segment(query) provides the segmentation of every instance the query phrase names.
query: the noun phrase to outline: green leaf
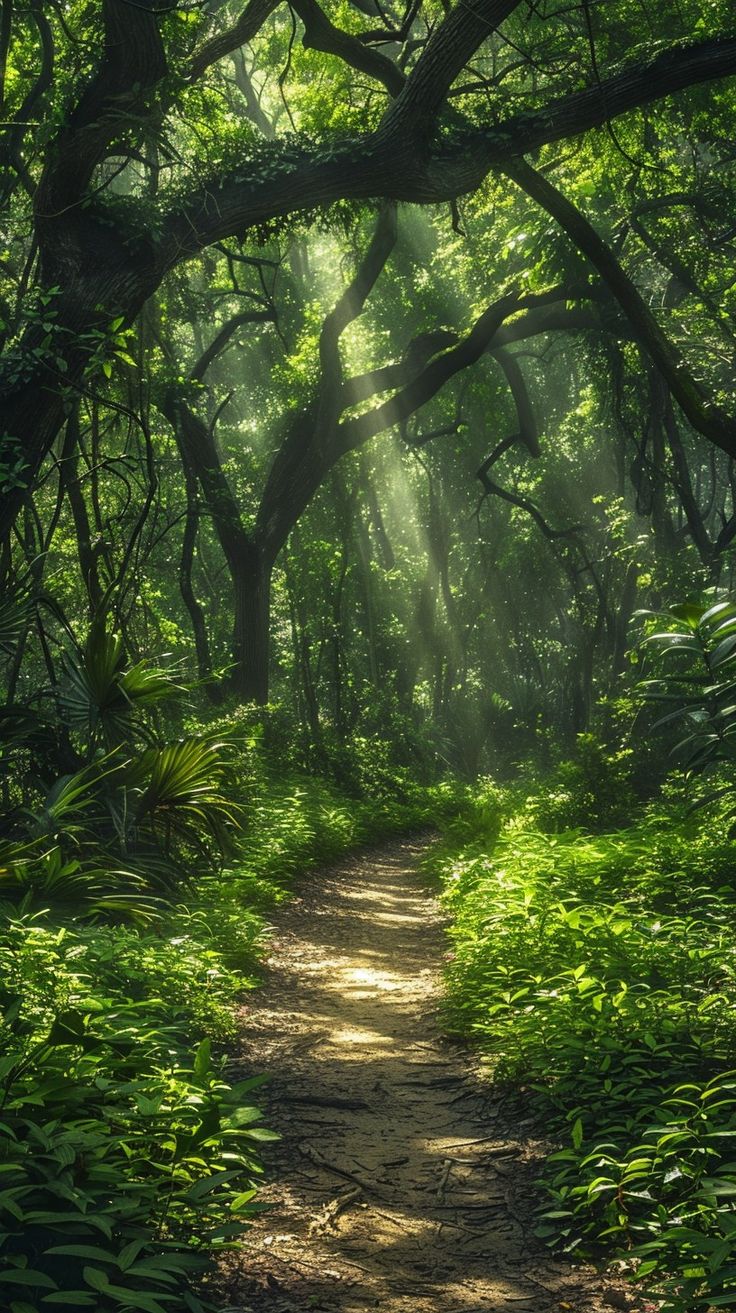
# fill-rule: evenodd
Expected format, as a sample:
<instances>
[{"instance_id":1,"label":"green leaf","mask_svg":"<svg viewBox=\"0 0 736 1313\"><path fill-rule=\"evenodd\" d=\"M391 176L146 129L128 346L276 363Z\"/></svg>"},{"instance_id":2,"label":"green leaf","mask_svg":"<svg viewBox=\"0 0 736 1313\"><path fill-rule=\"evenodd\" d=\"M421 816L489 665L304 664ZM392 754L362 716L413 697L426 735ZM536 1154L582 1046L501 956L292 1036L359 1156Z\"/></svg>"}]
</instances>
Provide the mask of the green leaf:
<instances>
[{"instance_id":1,"label":"green leaf","mask_svg":"<svg viewBox=\"0 0 736 1313\"><path fill-rule=\"evenodd\" d=\"M117 1259L119 1268L124 1271L128 1269L145 1247L145 1242L142 1240L133 1240L124 1246L120 1252Z\"/></svg>"},{"instance_id":2,"label":"green leaf","mask_svg":"<svg viewBox=\"0 0 736 1313\"><path fill-rule=\"evenodd\" d=\"M85 1034L86 1026L84 1017L77 1011L73 1009L68 1009L56 1015L46 1042L52 1045L71 1045L78 1044Z\"/></svg>"},{"instance_id":3,"label":"green leaf","mask_svg":"<svg viewBox=\"0 0 736 1313\"><path fill-rule=\"evenodd\" d=\"M194 1071L197 1076L202 1077L210 1070L211 1064L211 1040L206 1038L200 1043L195 1056L194 1067Z\"/></svg>"},{"instance_id":4,"label":"green leaf","mask_svg":"<svg viewBox=\"0 0 736 1313\"><path fill-rule=\"evenodd\" d=\"M9 1284L22 1285L58 1291L58 1284L49 1277L46 1273L29 1268L21 1269L15 1269L0 1270L0 1281Z\"/></svg>"},{"instance_id":5,"label":"green leaf","mask_svg":"<svg viewBox=\"0 0 736 1313\"><path fill-rule=\"evenodd\" d=\"M95 1296L90 1295L89 1292L73 1290L59 1291L53 1294L47 1295L42 1297L42 1302L46 1304L55 1304L64 1307L96 1307L98 1302Z\"/></svg>"},{"instance_id":6,"label":"green leaf","mask_svg":"<svg viewBox=\"0 0 736 1313\"><path fill-rule=\"evenodd\" d=\"M105 1292L108 1288L110 1283L109 1278L103 1270L89 1266L83 1266L83 1279L94 1289L100 1292Z\"/></svg>"},{"instance_id":7,"label":"green leaf","mask_svg":"<svg viewBox=\"0 0 736 1313\"><path fill-rule=\"evenodd\" d=\"M100 1260L112 1263L116 1263L116 1256L99 1247L80 1244L68 1244L55 1246L46 1250L46 1254L54 1255L59 1254Z\"/></svg>"},{"instance_id":8,"label":"green leaf","mask_svg":"<svg viewBox=\"0 0 736 1313\"><path fill-rule=\"evenodd\" d=\"M106 1293L117 1302L131 1308L141 1310L145 1313L167 1313L164 1305L152 1295L142 1292L116 1286L109 1286Z\"/></svg>"}]
</instances>

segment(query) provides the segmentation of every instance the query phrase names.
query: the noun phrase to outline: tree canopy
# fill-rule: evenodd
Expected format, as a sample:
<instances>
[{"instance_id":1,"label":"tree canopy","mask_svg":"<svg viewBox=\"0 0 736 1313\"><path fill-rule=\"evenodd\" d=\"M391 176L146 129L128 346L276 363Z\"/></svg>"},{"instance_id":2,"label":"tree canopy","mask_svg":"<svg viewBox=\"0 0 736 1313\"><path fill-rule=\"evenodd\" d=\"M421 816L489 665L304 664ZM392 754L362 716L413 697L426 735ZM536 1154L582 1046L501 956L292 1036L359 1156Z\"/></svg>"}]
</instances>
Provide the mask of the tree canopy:
<instances>
[{"instance_id":1,"label":"tree canopy","mask_svg":"<svg viewBox=\"0 0 736 1313\"><path fill-rule=\"evenodd\" d=\"M193 648L203 677L226 664L222 622L206 621L200 595L212 588L227 615L231 684L243 695L265 701L292 570L305 568L294 534L317 496L356 540L340 588L363 589L364 671L376 673L374 584L396 558L385 495L401 464L411 491L416 549L428 523L425 601L403 575L401 686L415 687L410 651L421 631L422 664L444 663L448 690L494 640L477 616L460 620L459 578L467 569L482 617L488 562L497 565L492 591L521 570L526 541L546 581L562 588L556 622L607 633L614 672L622 661L621 591L630 610L648 566L635 511L647 515L658 561L692 548L712 579L734 535L730 464L736 445L733 405L733 95L736 42L728 4L562 3L489 0L451 5L212 3L15 4L7 0L1 24L3 251L2 527L7 578L53 573L73 540L80 580L61 586L68 606L80 587L91 612L109 605L135 629L132 600L155 579L179 646ZM170 593L171 562L179 576L181 602ZM621 534L618 564L602 559ZM616 492L620 518L600 508ZM277 615L271 616L273 569L277 568Z\"/></svg>"}]
</instances>

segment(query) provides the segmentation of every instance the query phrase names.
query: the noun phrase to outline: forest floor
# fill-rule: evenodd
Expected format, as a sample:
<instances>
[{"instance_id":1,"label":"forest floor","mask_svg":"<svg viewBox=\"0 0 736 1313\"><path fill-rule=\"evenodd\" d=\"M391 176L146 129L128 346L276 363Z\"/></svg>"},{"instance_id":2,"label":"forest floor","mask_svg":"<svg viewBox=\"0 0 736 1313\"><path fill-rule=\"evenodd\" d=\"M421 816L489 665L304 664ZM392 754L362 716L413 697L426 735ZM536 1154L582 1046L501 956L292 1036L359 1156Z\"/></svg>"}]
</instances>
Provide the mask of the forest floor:
<instances>
[{"instance_id":1,"label":"forest floor","mask_svg":"<svg viewBox=\"0 0 736 1313\"><path fill-rule=\"evenodd\" d=\"M625 1289L589 1268L556 1261L533 1239L534 1177L544 1145L517 1100L504 1100L479 1073L467 1048L443 1036L438 1018L443 954L447 951L442 914L416 867L424 842L409 839L354 857L336 869L310 876L297 896L279 911L263 988L249 998L243 1020L243 1047L235 1065L269 1072L267 1123L284 1138L267 1153L273 1181L258 1196L268 1206L248 1232L244 1249L227 1259L222 1275L228 1307L241 1313L302 1313L306 1310L358 1313L378 1307L385 1313L533 1313L601 1313L635 1306Z\"/></svg>"}]
</instances>

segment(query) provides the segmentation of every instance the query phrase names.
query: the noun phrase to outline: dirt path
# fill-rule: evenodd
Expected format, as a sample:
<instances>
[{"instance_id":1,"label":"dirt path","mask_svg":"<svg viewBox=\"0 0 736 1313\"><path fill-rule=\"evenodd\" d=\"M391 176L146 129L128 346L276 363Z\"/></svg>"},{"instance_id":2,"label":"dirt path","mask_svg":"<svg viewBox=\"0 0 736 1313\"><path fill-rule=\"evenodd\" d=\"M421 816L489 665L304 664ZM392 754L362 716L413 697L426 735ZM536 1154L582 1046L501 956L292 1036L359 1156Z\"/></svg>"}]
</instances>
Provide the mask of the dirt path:
<instances>
[{"instance_id":1,"label":"dirt path","mask_svg":"<svg viewBox=\"0 0 736 1313\"><path fill-rule=\"evenodd\" d=\"M627 1307L626 1296L588 1271L555 1262L530 1238L534 1147L522 1122L514 1122L477 1078L465 1049L443 1038L436 1017L444 941L441 915L414 868L422 844L401 841L311 880L307 892L281 911L263 988L246 1009L244 1060L248 1068L270 1071L269 1122L284 1138L268 1158L276 1181L261 1196L273 1206L250 1230L244 1252L232 1261L227 1273L230 1307L250 1313L288 1313L310 1309L357 1313L378 1307L385 1313L549 1313L567 1309L587 1313Z\"/></svg>"}]
</instances>

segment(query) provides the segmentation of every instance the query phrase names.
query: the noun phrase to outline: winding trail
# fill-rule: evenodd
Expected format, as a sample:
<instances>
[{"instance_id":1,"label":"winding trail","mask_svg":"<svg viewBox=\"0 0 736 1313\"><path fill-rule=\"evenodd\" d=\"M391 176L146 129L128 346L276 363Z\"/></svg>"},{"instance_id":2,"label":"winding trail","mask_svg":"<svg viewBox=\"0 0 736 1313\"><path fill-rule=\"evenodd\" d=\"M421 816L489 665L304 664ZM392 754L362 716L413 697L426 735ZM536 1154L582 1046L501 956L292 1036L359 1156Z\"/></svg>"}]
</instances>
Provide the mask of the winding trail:
<instances>
[{"instance_id":1,"label":"winding trail","mask_svg":"<svg viewBox=\"0 0 736 1313\"><path fill-rule=\"evenodd\" d=\"M267 1158L275 1180L260 1196L271 1205L247 1234L245 1250L230 1259L224 1274L230 1308L247 1313L303 1313L307 1309L355 1313L378 1307L385 1313L492 1313L596 1313L629 1307L627 1294L587 1269L556 1262L531 1238L534 1164L540 1152L518 1107L509 1109L478 1076L467 1050L442 1036L436 1014L445 941L441 913L415 868L422 841L396 842L306 880L301 895L280 910L263 988L250 998L244 1013L243 1049L237 1064L269 1072L268 1123L284 1137Z\"/></svg>"}]
</instances>

